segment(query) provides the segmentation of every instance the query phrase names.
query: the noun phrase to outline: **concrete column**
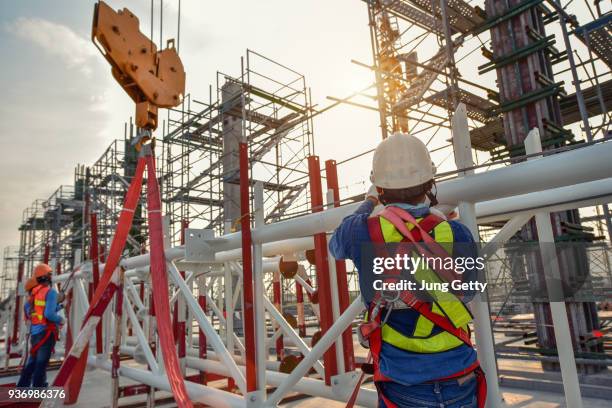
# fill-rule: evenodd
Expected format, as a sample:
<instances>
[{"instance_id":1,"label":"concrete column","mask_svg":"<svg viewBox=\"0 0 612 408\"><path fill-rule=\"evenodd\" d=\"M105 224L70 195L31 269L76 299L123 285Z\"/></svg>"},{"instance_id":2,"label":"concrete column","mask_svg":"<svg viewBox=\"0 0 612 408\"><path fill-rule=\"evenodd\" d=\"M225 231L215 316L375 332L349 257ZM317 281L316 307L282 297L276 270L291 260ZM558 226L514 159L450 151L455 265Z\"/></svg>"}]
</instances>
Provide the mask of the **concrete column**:
<instances>
[{"instance_id":1,"label":"concrete column","mask_svg":"<svg viewBox=\"0 0 612 408\"><path fill-rule=\"evenodd\" d=\"M223 214L225 234L229 233L232 226L239 229L239 223L237 222L240 216L240 188L238 183L239 161L239 144L242 138L243 121L241 116L237 116L236 113L241 113L241 106L242 102L241 97L242 90L240 84L233 82L227 82L221 87L222 117L223 121L222 126L223 152L222 162L223 200Z\"/></svg>"}]
</instances>

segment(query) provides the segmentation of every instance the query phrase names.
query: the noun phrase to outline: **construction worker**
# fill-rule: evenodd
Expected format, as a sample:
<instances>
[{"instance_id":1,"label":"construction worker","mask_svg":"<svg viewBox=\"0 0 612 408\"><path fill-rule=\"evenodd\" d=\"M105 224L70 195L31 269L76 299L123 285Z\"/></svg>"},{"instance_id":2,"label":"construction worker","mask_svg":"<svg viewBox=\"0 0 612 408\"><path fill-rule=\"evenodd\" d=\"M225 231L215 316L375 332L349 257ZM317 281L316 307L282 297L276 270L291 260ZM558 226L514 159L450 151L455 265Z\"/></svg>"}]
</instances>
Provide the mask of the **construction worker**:
<instances>
[{"instance_id":1,"label":"construction worker","mask_svg":"<svg viewBox=\"0 0 612 408\"><path fill-rule=\"evenodd\" d=\"M63 325L63 318L56 313L63 307L58 303L59 294L52 286L52 269L49 265L42 263L34 268L33 276L26 282L25 289L31 294L24 306L26 318L30 321L30 348L24 368L16 387L47 387L46 370L58 336L58 326Z\"/></svg>"},{"instance_id":2,"label":"construction worker","mask_svg":"<svg viewBox=\"0 0 612 408\"><path fill-rule=\"evenodd\" d=\"M450 243L467 243L452 246L450 256L478 256L470 230L459 222L446 220L444 214L432 207L438 203L433 192L435 168L426 146L414 136L397 133L381 142L374 153L371 180L373 185L366 195L366 199L354 213L346 217L334 233L329 245L330 252L337 259L350 259L358 269L360 289L368 310L366 321L360 328L359 333L364 346L369 347L373 364L363 365L364 372L370 367L379 395L379 406L384 408L407 407L473 408L483 406L486 389L483 372L479 369L476 353L470 342L468 323L473 318L464 304L474 293L456 297L456 302L417 301L409 291L401 292L402 298L391 300L388 295L372 289L374 262L366 259L365 248L378 243L388 249L390 243L405 242L423 242L425 233L431 246L448 248ZM464 272L461 279L475 279L473 269ZM380 213L372 214L379 202L385 206Z\"/></svg>"}]
</instances>

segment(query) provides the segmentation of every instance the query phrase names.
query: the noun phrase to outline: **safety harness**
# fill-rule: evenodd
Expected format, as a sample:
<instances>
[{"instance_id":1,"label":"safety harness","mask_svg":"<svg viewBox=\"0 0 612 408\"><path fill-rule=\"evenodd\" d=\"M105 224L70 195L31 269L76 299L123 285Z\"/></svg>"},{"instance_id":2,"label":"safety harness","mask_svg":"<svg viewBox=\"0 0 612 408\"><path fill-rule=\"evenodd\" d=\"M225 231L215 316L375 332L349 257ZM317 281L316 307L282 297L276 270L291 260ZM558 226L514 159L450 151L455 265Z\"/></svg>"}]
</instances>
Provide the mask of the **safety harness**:
<instances>
[{"instance_id":1,"label":"safety harness","mask_svg":"<svg viewBox=\"0 0 612 408\"><path fill-rule=\"evenodd\" d=\"M375 384L392 380L380 373L379 360L383 341L405 350L416 352L441 352L465 344L473 348L467 323L471 320L471 315L459 298L449 292L444 295L433 294L434 302L423 302L408 290L394 292L391 296L388 291L377 291L372 300L364 323L359 326L358 333L361 343L369 346L370 350L367 361L362 367L363 372L346 407L353 408L365 373L372 373ZM411 244L409 248L425 258L450 257L445 243L438 242L430 235L432 231L442 231L442 226L450 227L448 223L440 217L431 213L418 221L408 212L398 207L388 206L378 216L367 219L370 237L374 244L384 244L394 241ZM398 333L385 323L390 314L398 305L413 309L419 313L415 332L421 332L418 339L413 340ZM474 364L450 376L435 381L445 381L462 377L472 372L476 375L478 407L483 408L486 400L486 380L477 360ZM446 263L434 263L433 270L426 268L416 272L415 278L434 281L443 279L448 282L459 278L452 268L445 268ZM401 276L401 270L387 270L385 283L396 283ZM398 406L390 401L379 388L378 393L388 408L395 408ZM390 232L389 225L402 236L394 239L383 231ZM442 329L441 333L428 337L434 325ZM399 244L398 252L402 256L406 248ZM432 338L442 339L436 343L426 343ZM384 245L377 245L377 251L384 251ZM438 240L444 239L435 235ZM428 349L420 351L420 347Z\"/></svg>"},{"instance_id":2,"label":"safety harness","mask_svg":"<svg viewBox=\"0 0 612 408\"><path fill-rule=\"evenodd\" d=\"M43 346L52 334L57 342L59 338L59 332L56 325L53 323L48 321L44 315L44 311L46 306L46 297L50 289L48 286L39 285L32 289L30 300L30 309L31 311L30 316L31 324L41 324L45 325L45 333L42 339L31 347L30 354L33 358L39 349Z\"/></svg>"}]
</instances>

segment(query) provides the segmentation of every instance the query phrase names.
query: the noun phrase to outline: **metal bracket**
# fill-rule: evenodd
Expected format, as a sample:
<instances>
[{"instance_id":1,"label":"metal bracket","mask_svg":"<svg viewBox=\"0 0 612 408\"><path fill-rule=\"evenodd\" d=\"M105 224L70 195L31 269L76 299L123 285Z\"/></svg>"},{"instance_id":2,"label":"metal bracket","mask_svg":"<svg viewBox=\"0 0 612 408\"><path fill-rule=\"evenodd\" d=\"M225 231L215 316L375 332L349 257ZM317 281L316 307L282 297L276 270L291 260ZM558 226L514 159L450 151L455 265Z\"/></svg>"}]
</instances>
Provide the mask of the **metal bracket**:
<instances>
[{"instance_id":1,"label":"metal bracket","mask_svg":"<svg viewBox=\"0 0 612 408\"><path fill-rule=\"evenodd\" d=\"M331 377L332 392L339 397L342 401L348 400L352 393L354 389L360 375L357 371L351 371Z\"/></svg>"},{"instance_id":2,"label":"metal bracket","mask_svg":"<svg viewBox=\"0 0 612 408\"><path fill-rule=\"evenodd\" d=\"M190 262L215 262L215 253L208 242L214 240L214 231L211 229L194 229L188 228L185 232L185 261Z\"/></svg>"},{"instance_id":3,"label":"metal bracket","mask_svg":"<svg viewBox=\"0 0 612 408\"><path fill-rule=\"evenodd\" d=\"M263 405L264 400L263 395L264 395L262 391L252 391L254 392L247 393L245 398L246 402L246 406L247 408L251 408L262 407Z\"/></svg>"}]
</instances>

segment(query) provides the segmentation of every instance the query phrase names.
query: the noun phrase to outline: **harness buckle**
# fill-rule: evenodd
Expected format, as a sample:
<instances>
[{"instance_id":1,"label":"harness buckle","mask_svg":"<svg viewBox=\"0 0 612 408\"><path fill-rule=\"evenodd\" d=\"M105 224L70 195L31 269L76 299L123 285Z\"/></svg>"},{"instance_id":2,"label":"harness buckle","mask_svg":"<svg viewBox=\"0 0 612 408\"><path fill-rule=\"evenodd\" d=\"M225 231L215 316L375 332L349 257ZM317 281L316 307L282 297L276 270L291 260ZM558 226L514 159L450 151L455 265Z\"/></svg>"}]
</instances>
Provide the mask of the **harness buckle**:
<instances>
[{"instance_id":1,"label":"harness buckle","mask_svg":"<svg viewBox=\"0 0 612 408\"><path fill-rule=\"evenodd\" d=\"M384 290L382 291L381 292L381 298L388 304L392 304L399 300L400 300L401 294L399 290L392 291L388 290Z\"/></svg>"},{"instance_id":2,"label":"harness buckle","mask_svg":"<svg viewBox=\"0 0 612 408\"><path fill-rule=\"evenodd\" d=\"M357 329L358 339L362 347L369 349L370 347L369 343L369 339L371 335L374 331L380 327L380 325L376 319L381 309L384 299L377 299L374 304L374 306L371 311L368 315L368 321L360 324Z\"/></svg>"}]
</instances>

